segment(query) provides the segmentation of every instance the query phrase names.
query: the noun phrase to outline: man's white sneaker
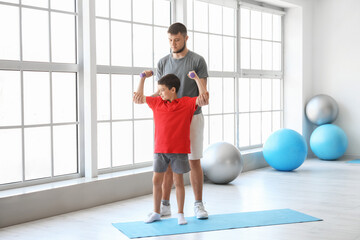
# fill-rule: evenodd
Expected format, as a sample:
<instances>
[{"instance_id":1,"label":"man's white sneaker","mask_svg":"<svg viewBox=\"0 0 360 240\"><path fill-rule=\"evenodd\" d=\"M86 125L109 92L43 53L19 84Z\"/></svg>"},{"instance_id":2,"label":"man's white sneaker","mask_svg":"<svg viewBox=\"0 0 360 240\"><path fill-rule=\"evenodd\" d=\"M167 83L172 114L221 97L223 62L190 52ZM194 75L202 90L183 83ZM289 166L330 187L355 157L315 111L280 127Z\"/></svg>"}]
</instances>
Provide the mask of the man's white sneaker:
<instances>
[{"instance_id":1,"label":"man's white sneaker","mask_svg":"<svg viewBox=\"0 0 360 240\"><path fill-rule=\"evenodd\" d=\"M202 202L199 202L195 203L194 207L194 211L196 218L201 219L206 219L208 218L208 214L204 207L204 206Z\"/></svg>"},{"instance_id":2,"label":"man's white sneaker","mask_svg":"<svg viewBox=\"0 0 360 240\"><path fill-rule=\"evenodd\" d=\"M167 216L171 215L171 210L170 203L168 206L161 203L160 210L160 215L163 216Z\"/></svg>"}]
</instances>

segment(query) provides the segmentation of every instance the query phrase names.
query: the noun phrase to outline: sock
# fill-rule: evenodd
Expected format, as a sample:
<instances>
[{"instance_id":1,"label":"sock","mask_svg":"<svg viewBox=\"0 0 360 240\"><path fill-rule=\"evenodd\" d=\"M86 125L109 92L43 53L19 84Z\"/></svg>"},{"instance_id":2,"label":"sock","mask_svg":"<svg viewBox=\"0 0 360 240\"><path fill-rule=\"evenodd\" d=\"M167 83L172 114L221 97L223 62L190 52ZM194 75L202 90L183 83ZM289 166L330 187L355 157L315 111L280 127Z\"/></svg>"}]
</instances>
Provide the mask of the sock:
<instances>
[{"instance_id":1,"label":"sock","mask_svg":"<svg viewBox=\"0 0 360 240\"><path fill-rule=\"evenodd\" d=\"M153 212L153 213L149 215L147 219L146 218L145 223L152 223L152 222L161 220L160 215L159 213Z\"/></svg>"},{"instance_id":2,"label":"sock","mask_svg":"<svg viewBox=\"0 0 360 240\"><path fill-rule=\"evenodd\" d=\"M178 213L178 223L179 225L183 225L187 224L187 222L185 218L183 213Z\"/></svg>"},{"instance_id":3,"label":"sock","mask_svg":"<svg viewBox=\"0 0 360 240\"><path fill-rule=\"evenodd\" d=\"M202 200L196 200L194 204L194 205L202 203L201 204L203 203Z\"/></svg>"},{"instance_id":4,"label":"sock","mask_svg":"<svg viewBox=\"0 0 360 240\"><path fill-rule=\"evenodd\" d=\"M161 201L163 205L167 206L171 205L170 204L169 200L163 200Z\"/></svg>"}]
</instances>

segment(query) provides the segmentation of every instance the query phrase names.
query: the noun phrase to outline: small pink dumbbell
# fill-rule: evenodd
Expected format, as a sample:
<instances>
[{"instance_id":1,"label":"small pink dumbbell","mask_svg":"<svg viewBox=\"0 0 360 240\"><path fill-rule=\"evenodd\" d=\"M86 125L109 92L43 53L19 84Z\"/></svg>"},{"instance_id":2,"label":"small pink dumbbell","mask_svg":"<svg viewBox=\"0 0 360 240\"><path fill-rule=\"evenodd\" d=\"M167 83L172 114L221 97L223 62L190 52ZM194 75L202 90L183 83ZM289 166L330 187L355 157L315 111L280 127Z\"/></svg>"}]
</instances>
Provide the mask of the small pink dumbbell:
<instances>
[{"instance_id":1,"label":"small pink dumbbell","mask_svg":"<svg viewBox=\"0 0 360 240\"><path fill-rule=\"evenodd\" d=\"M195 76L195 73L192 72L188 75L192 78L196 77Z\"/></svg>"},{"instance_id":2,"label":"small pink dumbbell","mask_svg":"<svg viewBox=\"0 0 360 240\"><path fill-rule=\"evenodd\" d=\"M146 74L142 72L141 74L140 72L140 76L141 78L146 76ZM151 71L151 75L150 76L154 75L153 74L153 71Z\"/></svg>"}]
</instances>

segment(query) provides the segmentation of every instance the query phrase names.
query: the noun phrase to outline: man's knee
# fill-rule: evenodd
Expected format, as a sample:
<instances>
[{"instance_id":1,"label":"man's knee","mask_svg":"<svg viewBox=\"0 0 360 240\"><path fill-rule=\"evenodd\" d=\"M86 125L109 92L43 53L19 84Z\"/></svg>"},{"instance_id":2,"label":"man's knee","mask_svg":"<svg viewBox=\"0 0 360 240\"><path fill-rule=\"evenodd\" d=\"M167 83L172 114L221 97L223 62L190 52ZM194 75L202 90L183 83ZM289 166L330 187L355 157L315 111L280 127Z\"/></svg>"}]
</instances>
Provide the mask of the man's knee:
<instances>
[{"instance_id":1,"label":"man's knee","mask_svg":"<svg viewBox=\"0 0 360 240\"><path fill-rule=\"evenodd\" d=\"M197 170L201 169L201 163L200 159L196 160L191 160L189 161L191 170Z\"/></svg>"},{"instance_id":2,"label":"man's knee","mask_svg":"<svg viewBox=\"0 0 360 240\"><path fill-rule=\"evenodd\" d=\"M171 168L170 165L165 173L165 177L164 177L166 181L172 181L173 175L173 173Z\"/></svg>"}]
</instances>

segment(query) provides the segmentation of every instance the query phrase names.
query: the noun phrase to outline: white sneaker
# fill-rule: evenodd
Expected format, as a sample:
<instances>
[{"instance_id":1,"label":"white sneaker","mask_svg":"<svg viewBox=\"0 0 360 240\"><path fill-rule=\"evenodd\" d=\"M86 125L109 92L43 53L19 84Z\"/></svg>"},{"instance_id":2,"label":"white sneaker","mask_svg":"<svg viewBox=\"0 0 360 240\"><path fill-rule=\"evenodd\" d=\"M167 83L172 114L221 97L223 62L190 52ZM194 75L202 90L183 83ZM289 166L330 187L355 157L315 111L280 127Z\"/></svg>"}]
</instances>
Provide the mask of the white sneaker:
<instances>
[{"instance_id":1,"label":"white sneaker","mask_svg":"<svg viewBox=\"0 0 360 240\"><path fill-rule=\"evenodd\" d=\"M206 219L208 218L208 214L204 207L203 203L201 202L197 202L199 203L195 203L194 207L194 211L196 218L201 219Z\"/></svg>"},{"instance_id":2,"label":"white sneaker","mask_svg":"<svg viewBox=\"0 0 360 240\"><path fill-rule=\"evenodd\" d=\"M170 204L167 206L161 203L160 210L160 215L162 216L166 216L171 215L171 208Z\"/></svg>"}]
</instances>

